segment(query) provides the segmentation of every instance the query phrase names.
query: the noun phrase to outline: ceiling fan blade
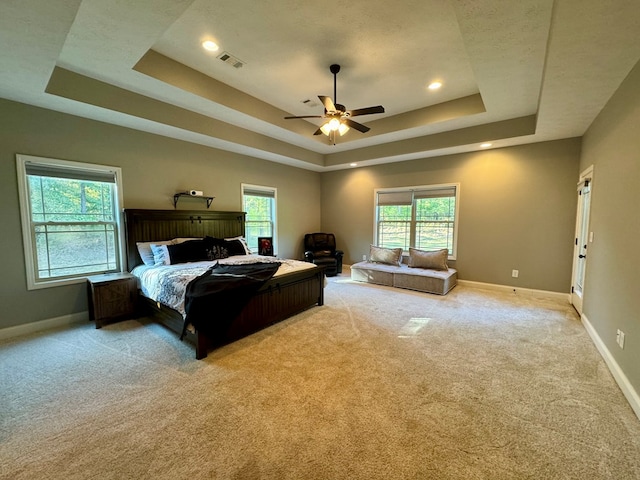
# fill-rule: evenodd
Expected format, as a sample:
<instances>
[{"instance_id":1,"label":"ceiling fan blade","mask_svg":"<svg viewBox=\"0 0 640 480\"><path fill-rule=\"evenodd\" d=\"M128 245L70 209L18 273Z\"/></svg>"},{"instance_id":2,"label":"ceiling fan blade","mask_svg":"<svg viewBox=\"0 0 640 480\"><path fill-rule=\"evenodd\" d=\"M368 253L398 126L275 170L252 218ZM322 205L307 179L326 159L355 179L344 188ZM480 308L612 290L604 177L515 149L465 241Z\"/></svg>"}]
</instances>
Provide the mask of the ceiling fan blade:
<instances>
[{"instance_id":1,"label":"ceiling fan blade","mask_svg":"<svg viewBox=\"0 0 640 480\"><path fill-rule=\"evenodd\" d=\"M323 118L322 116L318 115L314 115L312 116L288 116L283 118L286 119L296 119L313 118Z\"/></svg>"},{"instance_id":2,"label":"ceiling fan blade","mask_svg":"<svg viewBox=\"0 0 640 480\"><path fill-rule=\"evenodd\" d=\"M343 118L342 121L348 126L363 133L369 132L370 128L362 124L356 122L348 118Z\"/></svg>"},{"instance_id":3,"label":"ceiling fan blade","mask_svg":"<svg viewBox=\"0 0 640 480\"><path fill-rule=\"evenodd\" d=\"M323 133L321 129L319 127L318 130L315 131L313 135L316 136L314 135L319 135Z\"/></svg>"},{"instance_id":4,"label":"ceiling fan blade","mask_svg":"<svg viewBox=\"0 0 640 480\"><path fill-rule=\"evenodd\" d=\"M376 106L352 110L347 112L351 117L356 116L363 115L380 113L384 113L385 111L384 107L380 105Z\"/></svg>"},{"instance_id":5,"label":"ceiling fan blade","mask_svg":"<svg viewBox=\"0 0 640 480\"><path fill-rule=\"evenodd\" d=\"M321 101L323 103L324 107L327 112L335 112L336 108L331 98L326 96L318 96L318 97Z\"/></svg>"}]
</instances>

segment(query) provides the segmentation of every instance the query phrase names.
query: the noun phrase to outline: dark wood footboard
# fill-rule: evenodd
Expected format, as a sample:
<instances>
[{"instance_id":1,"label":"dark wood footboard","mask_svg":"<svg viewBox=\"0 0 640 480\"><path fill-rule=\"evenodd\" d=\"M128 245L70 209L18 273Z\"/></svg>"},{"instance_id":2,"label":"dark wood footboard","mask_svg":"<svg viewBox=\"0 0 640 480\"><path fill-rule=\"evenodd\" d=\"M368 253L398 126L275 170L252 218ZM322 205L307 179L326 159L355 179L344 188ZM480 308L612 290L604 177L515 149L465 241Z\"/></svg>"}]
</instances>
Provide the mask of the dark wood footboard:
<instances>
[{"instance_id":1,"label":"dark wood footboard","mask_svg":"<svg viewBox=\"0 0 640 480\"><path fill-rule=\"evenodd\" d=\"M256 332L268 326L283 320L314 306L324 304L324 273L322 267L313 268L276 277L267 282L253 297L231 324L223 336L212 339L202 332L188 333L185 338L196 345L196 359L205 358L210 350ZM159 306L150 299L145 299L153 318L178 334L182 333L183 323L182 315L169 307Z\"/></svg>"}]
</instances>

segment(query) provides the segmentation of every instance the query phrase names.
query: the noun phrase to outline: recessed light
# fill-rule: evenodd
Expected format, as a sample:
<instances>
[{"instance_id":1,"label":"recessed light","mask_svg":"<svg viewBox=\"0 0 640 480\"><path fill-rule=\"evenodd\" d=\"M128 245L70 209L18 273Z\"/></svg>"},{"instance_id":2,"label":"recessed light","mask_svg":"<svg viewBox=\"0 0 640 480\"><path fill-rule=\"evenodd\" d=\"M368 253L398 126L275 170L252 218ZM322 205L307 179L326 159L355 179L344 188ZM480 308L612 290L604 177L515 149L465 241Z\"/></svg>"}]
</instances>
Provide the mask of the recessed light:
<instances>
[{"instance_id":1,"label":"recessed light","mask_svg":"<svg viewBox=\"0 0 640 480\"><path fill-rule=\"evenodd\" d=\"M479 146L482 148L487 148L493 145L491 144L493 143L490 143L486 142L488 143L483 143Z\"/></svg>"},{"instance_id":2,"label":"recessed light","mask_svg":"<svg viewBox=\"0 0 640 480\"><path fill-rule=\"evenodd\" d=\"M207 40L202 43L203 48L209 51L217 51L219 48L219 46L214 42L210 40Z\"/></svg>"},{"instance_id":3,"label":"recessed light","mask_svg":"<svg viewBox=\"0 0 640 480\"><path fill-rule=\"evenodd\" d=\"M435 81L428 85L428 89L432 90L436 90L440 88L442 85L442 83L438 81Z\"/></svg>"},{"instance_id":4,"label":"recessed light","mask_svg":"<svg viewBox=\"0 0 640 480\"><path fill-rule=\"evenodd\" d=\"M350 163L351 168L352 167L355 167L359 164L355 163Z\"/></svg>"}]
</instances>

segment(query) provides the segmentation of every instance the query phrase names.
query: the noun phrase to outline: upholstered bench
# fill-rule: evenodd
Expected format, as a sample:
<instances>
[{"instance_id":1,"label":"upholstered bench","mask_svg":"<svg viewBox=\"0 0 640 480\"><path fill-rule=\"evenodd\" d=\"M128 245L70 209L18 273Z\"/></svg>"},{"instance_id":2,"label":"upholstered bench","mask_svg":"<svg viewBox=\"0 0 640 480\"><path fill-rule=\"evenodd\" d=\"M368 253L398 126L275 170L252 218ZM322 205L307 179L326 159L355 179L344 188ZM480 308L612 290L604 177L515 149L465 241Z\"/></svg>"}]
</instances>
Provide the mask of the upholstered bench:
<instances>
[{"instance_id":1,"label":"upholstered bench","mask_svg":"<svg viewBox=\"0 0 640 480\"><path fill-rule=\"evenodd\" d=\"M445 260L440 261L437 268L412 267L401 262L401 252L396 262L392 260L385 263L388 259L380 255L380 247L372 247L370 259L384 261L362 261L351 266L351 280L401 288L442 295L447 294L457 283L457 270L440 265L446 261L446 255L443 253ZM418 259L424 258L424 254L433 252L423 252L410 248L411 256L408 260L409 264L420 265L421 263ZM429 262L423 264L427 266L436 266Z\"/></svg>"}]
</instances>

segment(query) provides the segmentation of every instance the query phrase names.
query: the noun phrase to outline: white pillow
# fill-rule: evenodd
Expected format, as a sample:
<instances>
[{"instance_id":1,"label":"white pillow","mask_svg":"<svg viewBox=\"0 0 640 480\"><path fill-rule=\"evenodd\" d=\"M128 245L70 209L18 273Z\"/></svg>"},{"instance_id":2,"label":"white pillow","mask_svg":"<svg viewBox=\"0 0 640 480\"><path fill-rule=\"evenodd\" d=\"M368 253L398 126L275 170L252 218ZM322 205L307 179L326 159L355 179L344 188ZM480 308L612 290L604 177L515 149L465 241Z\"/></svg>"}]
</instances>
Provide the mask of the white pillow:
<instances>
[{"instance_id":1,"label":"white pillow","mask_svg":"<svg viewBox=\"0 0 640 480\"><path fill-rule=\"evenodd\" d=\"M152 244L159 245L169 245L173 243L173 240L168 240L166 241L140 242L136 243L138 250L140 256L144 264L148 266L155 266L154 255L151 246Z\"/></svg>"},{"instance_id":2,"label":"white pillow","mask_svg":"<svg viewBox=\"0 0 640 480\"><path fill-rule=\"evenodd\" d=\"M244 247L246 254L247 255L251 255L252 253L245 238L242 236L238 236L234 237L224 238L225 241L239 240L242 244Z\"/></svg>"}]
</instances>

